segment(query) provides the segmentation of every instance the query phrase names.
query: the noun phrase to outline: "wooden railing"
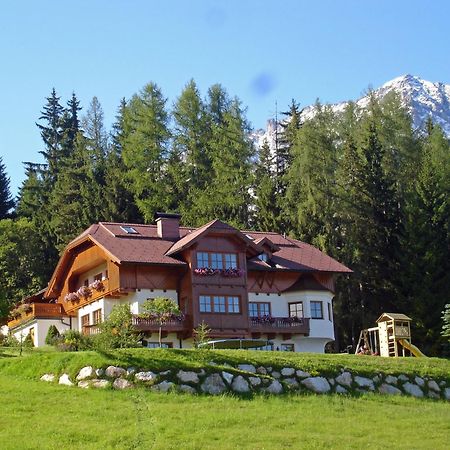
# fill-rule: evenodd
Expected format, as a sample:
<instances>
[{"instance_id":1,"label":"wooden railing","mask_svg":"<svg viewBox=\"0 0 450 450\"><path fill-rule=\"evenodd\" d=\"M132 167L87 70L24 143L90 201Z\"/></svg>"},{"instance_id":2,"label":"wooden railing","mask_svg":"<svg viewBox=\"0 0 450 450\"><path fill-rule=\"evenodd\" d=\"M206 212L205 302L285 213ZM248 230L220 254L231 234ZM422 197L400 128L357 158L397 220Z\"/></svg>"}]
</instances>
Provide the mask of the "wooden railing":
<instances>
[{"instance_id":1,"label":"wooden railing","mask_svg":"<svg viewBox=\"0 0 450 450\"><path fill-rule=\"evenodd\" d=\"M31 319L36 318L62 318L65 312L62 304L58 303L33 303L29 312L23 314L19 317L12 320L8 322L8 327L13 328Z\"/></svg>"},{"instance_id":2,"label":"wooden railing","mask_svg":"<svg viewBox=\"0 0 450 450\"><path fill-rule=\"evenodd\" d=\"M132 324L140 331L159 331L159 321L154 319L149 318L141 317L134 315L132 319ZM172 319L163 323L162 328L163 331L172 332L187 330L190 326L190 322L189 317L185 316L181 319Z\"/></svg>"},{"instance_id":3,"label":"wooden railing","mask_svg":"<svg viewBox=\"0 0 450 450\"><path fill-rule=\"evenodd\" d=\"M250 330L254 332L275 333L282 333L303 334L308 335L310 330L309 318L299 318L295 319L290 317L270 317L265 318L253 317L249 318L250 326Z\"/></svg>"},{"instance_id":4,"label":"wooden railing","mask_svg":"<svg viewBox=\"0 0 450 450\"><path fill-rule=\"evenodd\" d=\"M96 325L86 325L82 327L82 333L83 335L87 335L89 336L99 334L101 330L100 329L97 323Z\"/></svg>"}]
</instances>

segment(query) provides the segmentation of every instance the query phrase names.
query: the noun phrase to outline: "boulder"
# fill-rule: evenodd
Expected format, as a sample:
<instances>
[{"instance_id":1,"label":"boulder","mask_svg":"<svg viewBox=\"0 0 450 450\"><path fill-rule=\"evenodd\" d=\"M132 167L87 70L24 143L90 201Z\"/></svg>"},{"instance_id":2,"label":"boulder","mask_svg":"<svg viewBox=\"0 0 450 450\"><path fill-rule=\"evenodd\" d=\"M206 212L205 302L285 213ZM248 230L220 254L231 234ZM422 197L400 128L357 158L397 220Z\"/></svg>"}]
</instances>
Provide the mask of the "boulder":
<instances>
[{"instance_id":1,"label":"boulder","mask_svg":"<svg viewBox=\"0 0 450 450\"><path fill-rule=\"evenodd\" d=\"M355 376L354 380L357 385L362 388L368 388L368 389L373 391L375 389L373 380L368 378L359 376Z\"/></svg>"},{"instance_id":2,"label":"boulder","mask_svg":"<svg viewBox=\"0 0 450 450\"><path fill-rule=\"evenodd\" d=\"M266 375L267 373L267 369L264 367L263 366L259 366L256 371L259 374Z\"/></svg>"},{"instance_id":3,"label":"boulder","mask_svg":"<svg viewBox=\"0 0 450 450\"><path fill-rule=\"evenodd\" d=\"M249 381L252 386L259 386L261 383L261 379L257 377L249 377Z\"/></svg>"},{"instance_id":4,"label":"boulder","mask_svg":"<svg viewBox=\"0 0 450 450\"><path fill-rule=\"evenodd\" d=\"M182 392L192 394L196 394L197 392L195 388L191 386L183 384L178 387L179 391Z\"/></svg>"},{"instance_id":5,"label":"boulder","mask_svg":"<svg viewBox=\"0 0 450 450\"><path fill-rule=\"evenodd\" d=\"M437 381L431 380L429 380L427 384L429 389L434 391L436 392L440 392L440 388L436 382Z\"/></svg>"},{"instance_id":6,"label":"boulder","mask_svg":"<svg viewBox=\"0 0 450 450\"><path fill-rule=\"evenodd\" d=\"M126 370L123 368L115 366L108 366L105 371L105 375L110 378L118 378L127 374Z\"/></svg>"},{"instance_id":7,"label":"boulder","mask_svg":"<svg viewBox=\"0 0 450 450\"><path fill-rule=\"evenodd\" d=\"M378 389L378 390L381 394L390 395L400 395L402 394L401 390L389 384L385 383L383 383Z\"/></svg>"},{"instance_id":8,"label":"boulder","mask_svg":"<svg viewBox=\"0 0 450 450\"><path fill-rule=\"evenodd\" d=\"M391 375L387 375L385 379L385 382L389 384L397 384L397 377Z\"/></svg>"},{"instance_id":9,"label":"boulder","mask_svg":"<svg viewBox=\"0 0 450 450\"><path fill-rule=\"evenodd\" d=\"M418 376L417 375L414 379L414 382L420 387L424 387L425 383L424 379Z\"/></svg>"},{"instance_id":10,"label":"boulder","mask_svg":"<svg viewBox=\"0 0 450 450\"><path fill-rule=\"evenodd\" d=\"M301 382L304 386L310 390L311 390L316 393L324 393L329 392L331 388L330 385L326 379L327 378L321 377L310 377L301 381Z\"/></svg>"},{"instance_id":11,"label":"boulder","mask_svg":"<svg viewBox=\"0 0 450 450\"><path fill-rule=\"evenodd\" d=\"M380 382L381 380L380 376L379 375L375 375L372 379L375 384L376 382L376 384Z\"/></svg>"},{"instance_id":12,"label":"boulder","mask_svg":"<svg viewBox=\"0 0 450 450\"><path fill-rule=\"evenodd\" d=\"M152 386L152 390L154 390L162 392L167 392L172 389L175 386L173 382L163 381L162 382L156 385Z\"/></svg>"},{"instance_id":13,"label":"boulder","mask_svg":"<svg viewBox=\"0 0 450 450\"><path fill-rule=\"evenodd\" d=\"M279 379L281 376L280 372L277 371L273 371L271 374L272 377L276 379Z\"/></svg>"},{"instance_id":14,"label":"boulder","mask_svg":"<svg viewBox=\"0 0 450 450\"><path fill-rule=\"evenodd\" d=\"M198 374L192 371L187 371L179 370L177 374L178 379L182 382L185 383L192 383L197 384L199 381Z\"/></svg>"},{"instance_id":15,"label":"boulder","mask_svg":"<svg viewBox=\"0 0 450 450\"><path fill-rule=\"evenodd\" d=\"M78 387L86 389L90 387L90 381L88 380L82 380L78 382Z\"/></svg>"},{"instance_id":16,"label":"boulder","mask_svg":"<svg viewBox=\"0 0 450 450\"><path fill-rule=\"evenodd\" d=\"M344 394L348 393L347 389L346 389L342 386L341 385L337 385L336 388L336 393L340 394Z\"/></svg>"},{"instance_id":17,"label":"boulder","mask_svg":"<svg viewBox=\"0 0 450 450\"><path fill-rule=\"evenodd\" d=\"M55 375L53 374L44 374L44 375L40 377L40 379L41 381L52 382L55 380Z\"/></svg>"},{"instance_id":18,"label":"boulder","mask_svg":"<svg viewBox=\"0 0 450 450\"><path fill-rule=\"evenodd\" d=\"M141 381L144 382L152 381L156 380L157 376L156 374L150 371L146 371L148 372L139 372L135 374L135 380Z\"/></svg>"},{"instance_id":19,"label":"boulder","mask_svg":"<svg viewBox=\"0 0 450 450\"><path fill-rule=\"evenodd\" d=\"M238 364L238 369L244 371L252 373L256 373L256 368L253 366L255 365L247 364L240 364L239 366Z\"/></svg>"},{"instance_id":20,"label":"boulder","mask_svg":"<svg viewBox=\"0 0 450 450\"><path fill-rule=\"evenodd\" d=\"M128 367L127 370L127 376L129 376L135 374L137 370L136 367Z\"/></svg>"},{"instance_id":21,"label":"boulder","mask_svg":"<svg viewBox=\"0 0 450 450\"><path fill-rule=\"evenodd\" d=\"M247 381L243 376L239 375L235 377L233 381L231 386L233 391L235 392L242 393L246 393L250 391L249 385Z\"/></svg>"},{"instance_id":22,"label":"boulder","mask_svg":"<svg viewBox=\"0 0 450 450\"><path fill-rule=\"evenodd\" d=\"M334 386L336 382L335 381L333 378L328 378L328 381L331 386Z\"/></svg>"},{"instance_id":23,"label":"boulder","mask_svg":"<svg viewBox=\"0 0 450 450\"><path fill-rule=\"evenodd\" d=\"M234 376L234 375L228 372L223 371L222 374L222 376L228 384L231 384L233 380Z\"/></svg>"},{"instance_id":24,"label":"boulder","mask_svg":"<svg viewBox=\"0 0 450 450\"><path fill-rule=\"evenodd\" d=\"M350 387L352 383L352 376L350 372L342 372L341 374L336 377L336 382L344 386Z\"/></svg>"},{"instance_id":25,"label":"boulder","mask_svg":"<svg viewBox=\"0 0 450 450\"><path fill-rule=\"evenodd\" d=\"M128 389L133 387L133 384L129 381L125 379L120 378L116 378L113 383L113 388L122 390L123 389Z\"/></svg>"},{"instance_id":26,"label":"boulder","mask_svg":"<svg viewBox=\"0 0 450 450\"><path fill-rule=\"evenodd\" d=\"M219 374L215 373L208 376L205 380L201 386L202 391L209 394L213 395L217 395L223 393L226 389L224 382Z\"/></svg>"},{"instance_id":27,"label":"boulder","mask_svg":"<svg viewBox=\"0 0 450 450\"><path fill-rule=\"evenodd\" d=\"M429 391L428 393L428 397L431 398L436 399L440 399L440 395L436 392L432 391Z\"/></svg>"},{"instance_id":28,"label":"boulder","mask_svg":"<svg viewBox=\"0 0 450 450\"><path fill-rule=\"evenodd\" d=\"M97 369L96 368L95 373L96 377L100 377L99 378L104 376L105 372L105 370L101 368Z\"/></svg>"},{"instance_id":29,"label":"boulder","mask_svg":"<svg viewBox=\"0 0 450 450\"><path fill-rule=\"evenodd\" d=\"M273 394L277 395L283 392L283 387L279 381L277 380L273 380L271 384L266 388L264 390L266 393Z\"/></svg>"},{"instance_id":30,"label":"boulder","mask_svg":"<svg viewBox=\"0 0 450 450\"><path fill-rule=\"evenodd\" d=\"M450 388L445 388L444 393L444 395L445 399L450 401Z\"/></svg>"},{"instance_id":31,"label":"boulder","mask_svg":"<svg viewBox=\"0 0 450 450\"><path fill-rule=\"evenodd\" d=\"M104 388L108 387L110 383L109 382L108 380L100 379L95 379L91 380L91 386L94 388Z\"/></svg>"},{"instance_id":32,"label":"boulder","mask_svg":"<svg viewBox=\"0 0 450 450\"><path fill-rule=\"evenodd\" d=\"M77 381L85 380L86 379L91 378L94 376L95 372L93 367L91 366L84 366L79 372L76 378Z\"/></svg>"},{"instance_id":33,"label":"boulder","mask_svg":"<svg viewBox=\"0 0 450 450\"><path fill-rule=\"evenodd\" d=\"M283 368L281 371L281 375L285 377L290 377L294 375L295 371L295 369L293 368Z\"/></svg>"},{"instance_id":34,"label":"boulder","mask_svg":"<svg viewBox=\"0 0 450 450\"><path fill-rule=\"evenodd\" d=\"M300 370L296 370L296 376L299 378L306 378L311 377L311 374L307 372Z\"/></svg>"},{"instance_id":35,"label":"boulder","mask_svg":"<svg viewBox=\"0 0 450 450\"><path fill-rule=\"evenodd\" d=\"M69 386L73 386L73 382L70 379L68 374L65 373L59 377L59 384Z\"/></svg>"},{"instance_id":36,"label":"boulder","mask_svg":"<svg viewBox=\"0 0 450 450\"><path fill-rule=\"evenodd\" d=\"M295 378L291 377L287 378L286 378L283 380L286 385L291 389L296 389L299 387L299 383L298 382Z\"/></svg>"},{"instance_id":37,"label":"boulder","mask_svg":"<svg viewBox=\"0 0 450 450\"><path fill-rule=\"evenodd\" d=\"M418 398L422 398L423 396L423 392L420 387L415 384L408 382L407 382L403 384L403 388L406 393L410 395Z\"/></svg>"},{"instance_id":38,"label":"boulder","mask_svg":"<svg viewBox=\"0 0 450 450\"><path fill-rule=\"evenodd\" d=\"M402 374L398 376L398 380L405 382L410 380L409 379L406 375Z\"/></svg>"}]
</instances>

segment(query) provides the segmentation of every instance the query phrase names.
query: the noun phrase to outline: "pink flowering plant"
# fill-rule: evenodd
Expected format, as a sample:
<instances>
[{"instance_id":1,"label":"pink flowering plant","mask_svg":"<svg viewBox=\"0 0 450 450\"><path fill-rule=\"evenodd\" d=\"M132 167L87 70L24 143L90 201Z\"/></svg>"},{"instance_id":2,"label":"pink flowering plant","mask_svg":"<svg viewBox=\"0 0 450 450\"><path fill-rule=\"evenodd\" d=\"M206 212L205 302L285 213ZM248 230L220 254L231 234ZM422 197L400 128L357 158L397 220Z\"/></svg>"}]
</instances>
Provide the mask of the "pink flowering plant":
<instances>
[{"instance_id":1,"label":"pink flowering plant","mask_svg":"<svg viewBox=\"0 0 450 450\"><path fill-rule=\"evenodd\" d=\"M204 276L213 276L219 274L224 277L242 277L244 274L244 270L236 268L218 269L216 269L208 267L203 267L205 268L198 268L194 269L194 273L195 275Z\"/></svg>"},{"instance_id":2,"label":"pink flowering plant","mask_svg":"<svg viewBox=\"0 0 450 450\"><path fill-rule=\"evenodd\" d=\"M80 300L80 299L79 295L75 292L71 292L66 295L64 299L67 302L76 302Z\"/></svg>"},{"instance_id":3,"label":"pink flowering plant","mask_svg":"<svg viewBox=\"0 0 450 450\"><path fill-rule=\"evenodd\" d=\"M78 297L87 299L92 293L92 289L88 286L84 286L83 284L77 291L77 293Z\"/></svg>"},{"instance_id":4,"label":"pink flowering plant","mask_svg":"<svg viewBox=\"0 0 450 450\"><path fill-rule=\"evenodd\" d=\"M104 288L104 284L102 280L96 280L89 286L93 289L97 291L103 291L105 287Z\"/></svg>"}]
</instances>

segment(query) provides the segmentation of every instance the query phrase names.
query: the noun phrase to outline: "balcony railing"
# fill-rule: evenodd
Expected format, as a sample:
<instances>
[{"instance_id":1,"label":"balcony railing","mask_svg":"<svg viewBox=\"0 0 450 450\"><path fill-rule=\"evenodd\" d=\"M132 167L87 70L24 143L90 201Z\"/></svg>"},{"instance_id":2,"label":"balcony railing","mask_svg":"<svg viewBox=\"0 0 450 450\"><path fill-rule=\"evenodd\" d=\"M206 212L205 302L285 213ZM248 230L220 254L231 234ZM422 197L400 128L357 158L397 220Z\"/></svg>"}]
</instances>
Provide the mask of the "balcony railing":
<instances>
[{"instance_id":1,"label":"balcony railing","mask_svg":"<svg viewBox=\"0 0 450 450\"><path fill-rule=\"evenodd\" d=\"M140 331L158 331L160 326L158 320L151 318L147 318L134 315L132 319L132 324ZM190 321L188 316L184 316L179 319L172 319L165 321L162 325L162 330L169 332L174 332L186 330L190 327Z\"/></svg>"},{"instance_id":2,"label":"balcony railing","mask_svg":"<svg viewBox=\"0 0 450 450\"><path fill-rule=\"evenodd\" d=\"M310 330L309 318L276 317L269 316L265 317L252 317L249 319L250 325L250 330L253 332L270 333L303 334L308 335Z\"/></svg>"},{"instance_id":3,"label":"balcony railing","mask_svg":"<svg viewBox=\"0 0 450 450\"><path fill-rule=\"evenodd\" d=\"M65 313L63 305L59 303L34 303L30 305L30 310L18 317L8 322L8 327L13 328L31 319L38 318L59 318L64 317Z\"/></svg>"},{"instance_id":4,"label":"balcony railing","mask_svg":"<svg viewBox=\"0 0 450 450\"><path fill-rule=\"evenodd\" d=\"M97 323L94 325L86 325L82 326L82 334L85 335L92 336L90 335L95 335L100 333L100 329Z\"/></svg>"}]
</instances>

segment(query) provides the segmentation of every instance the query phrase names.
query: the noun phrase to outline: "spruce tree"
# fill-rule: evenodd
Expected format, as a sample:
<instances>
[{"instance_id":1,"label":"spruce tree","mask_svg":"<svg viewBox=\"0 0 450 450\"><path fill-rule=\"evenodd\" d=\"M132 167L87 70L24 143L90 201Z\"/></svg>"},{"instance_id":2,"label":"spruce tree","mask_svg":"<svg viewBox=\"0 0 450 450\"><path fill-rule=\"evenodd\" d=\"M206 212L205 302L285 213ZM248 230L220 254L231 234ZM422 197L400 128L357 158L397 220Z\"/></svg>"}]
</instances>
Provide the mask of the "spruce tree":
<instances>
[{"instance_id":1,"label":"spruce tree","mask_svg":"<svg viewBox=\"0 0 450 450\"><path fill-rule=\"evenodd\" d=\"M169 117L166 108L166 101L157 85L153 83L149 83L137 94L132 97L129 104L125 107L123 125L124 131L121 143L123 150L122 154L127 171L126 176L136 203L146 222L153 221L154 215L157 211L166 210L169 201L164 182L164 174L167 156L170 133L168 126Z\"/></svg>"},{"instance_id":2,"label":"spruce tree","mask_svg":"<svg viewBox=\"0 0 450 450\"><path fill-rule=\"evenodd\" d=\"M2 157L0 155L0 220L8 217L11 210L14 206L14 201L11 196L10 187L10 180L6 172L6 168L2 161Z\"/></svg>"}]
</instances>

